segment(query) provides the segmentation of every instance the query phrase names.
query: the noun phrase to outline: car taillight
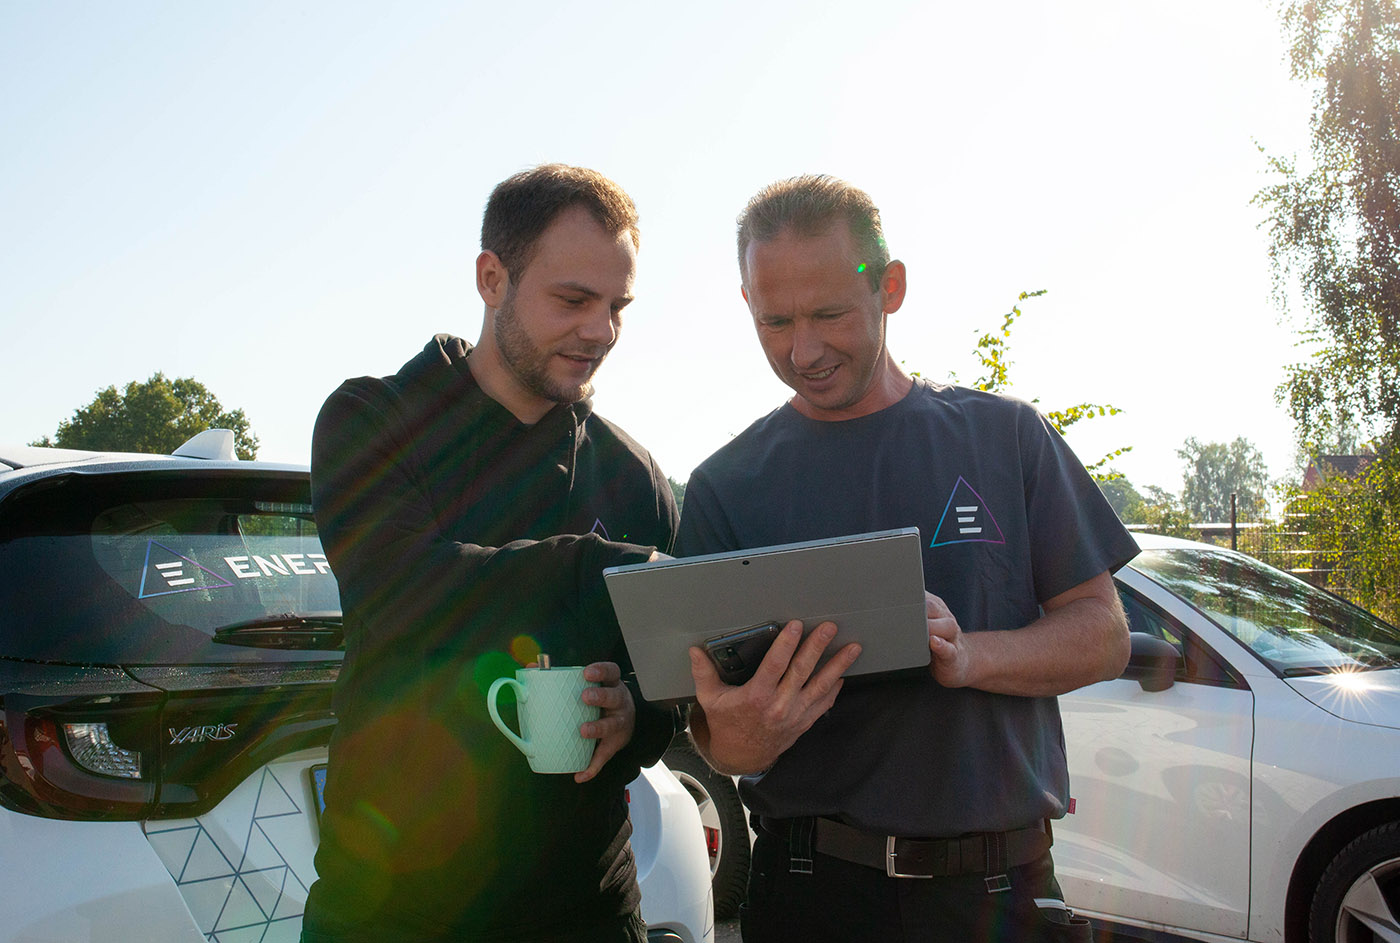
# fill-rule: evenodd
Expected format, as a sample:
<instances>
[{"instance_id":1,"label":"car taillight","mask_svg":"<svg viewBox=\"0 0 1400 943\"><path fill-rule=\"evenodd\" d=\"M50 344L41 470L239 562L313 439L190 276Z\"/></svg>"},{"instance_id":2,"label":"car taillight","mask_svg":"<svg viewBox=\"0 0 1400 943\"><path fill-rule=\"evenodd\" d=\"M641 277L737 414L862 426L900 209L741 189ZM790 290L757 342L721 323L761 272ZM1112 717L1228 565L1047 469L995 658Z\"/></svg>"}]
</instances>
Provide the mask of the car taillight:
<instances>
[{"instance_id":1,"label":"car taillight","mask_svg":"<svg viewBox=\"0 0 1400 943\"><path fill-rule=\"evenodd\" d=\"M154 777L144 768L143 757L154 755L163 695L116 670L0 665L0 805L19 812L51 818L95 820L138 819L148 814L157 795Z\"/></svg>"},{"instance_id":2,"label":"car taillight","mask_svg":"<svg viewBox=\"0 0 1400 943\"><path fill-rule=\"evenodd\" d=\"M141 779L141 753L117 746L112 740L108 723L64 723L63 727L69 754L78 765L92 772L102 775L130 779Z\"/></svg>"},{"instance_id":3,"label":"car taillight","mask_svg":"<svg viewBox=\"0 0 1400 943\"><path fill-rule=\"evenodd\" d=\"M153 781L122 775L110 775L90 754L81 760L74 756L58 722L50 718L20 715L6 710L7 735L0 743L0 803L17 811L53 818L72 819L133 819L142 817L156 797Z\"/></svg>"}]
</instances>

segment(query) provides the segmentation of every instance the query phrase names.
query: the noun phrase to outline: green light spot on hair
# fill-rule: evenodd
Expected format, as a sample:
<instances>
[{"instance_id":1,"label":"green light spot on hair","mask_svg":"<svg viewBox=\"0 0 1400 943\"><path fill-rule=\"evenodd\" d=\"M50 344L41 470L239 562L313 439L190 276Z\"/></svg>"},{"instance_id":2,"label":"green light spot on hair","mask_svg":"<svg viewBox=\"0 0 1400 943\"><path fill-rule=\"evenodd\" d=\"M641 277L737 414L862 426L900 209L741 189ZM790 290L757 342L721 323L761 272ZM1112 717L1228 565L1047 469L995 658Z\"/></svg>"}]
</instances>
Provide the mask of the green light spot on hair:
<instances>
[{"instance_id":1,"label":"green light spot on hair","mask_svg":"<svg viewBox=\"0 0 1400 943\"><path fill-rule=\"evenodd\" d=\"M857 267L857 272L862 273L866 272L868 267L866 263L860 263Z\"/></svg>"}]
</instances>

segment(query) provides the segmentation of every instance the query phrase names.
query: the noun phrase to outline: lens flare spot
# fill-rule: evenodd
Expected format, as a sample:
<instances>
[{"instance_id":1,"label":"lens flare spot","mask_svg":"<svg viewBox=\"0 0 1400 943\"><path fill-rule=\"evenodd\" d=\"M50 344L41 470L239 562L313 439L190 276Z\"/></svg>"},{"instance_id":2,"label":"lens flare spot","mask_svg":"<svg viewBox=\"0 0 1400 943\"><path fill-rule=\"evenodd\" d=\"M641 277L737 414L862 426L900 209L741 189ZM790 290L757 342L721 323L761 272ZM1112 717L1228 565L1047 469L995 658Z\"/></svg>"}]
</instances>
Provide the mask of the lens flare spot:
<instances>
[{"instance_id":1,"label":"lens flare spot","mask_svg":"<svg viewBox=\"0 0 1400 943\"><path fill-rule=\"evenodd\" d=\"M378 833L380 842L389 843L396 841L399 837L399 830L389 818L379 809L367 801L361 800L356 802L354 808L355 814L359 821Z\"/></svg>"},{"instance_id":2,"label":"lens flare spot","mask_svg":"<svg viewBox=\"0 0 1400 943\"><path fill-rule=\"evenodd\" d=\"M1340 691L1357 694L1370 691L1374 686L1369 676L1357 671L1338 671L1329 677L1330 682Z\"/></svg>"},{"instance_id":3,"label":"lens flare spot","mask_svg":"<svg viewBox=\"0 0 1400 943\"><path fill-rule=\"evenodd\" d=\"M537 640L527 635L519 635L512 640L509 647L510 654L519 665L524 665L537 661L542 648Z\"/></svg>"},{"instance_id":4,"label":"lens flare spot","mask_svg":"<svg viewBox=\"0 0 1400 943\"><path fill-rule=\"evenodd\" d=\"M483 696L497 678L513 676L515 671L521 665L506 652L489 652L476 659L472 667L472 680ZM505 696L508 692L503 692L503 700L509 700Z\"/></svg>"}]
</instances>

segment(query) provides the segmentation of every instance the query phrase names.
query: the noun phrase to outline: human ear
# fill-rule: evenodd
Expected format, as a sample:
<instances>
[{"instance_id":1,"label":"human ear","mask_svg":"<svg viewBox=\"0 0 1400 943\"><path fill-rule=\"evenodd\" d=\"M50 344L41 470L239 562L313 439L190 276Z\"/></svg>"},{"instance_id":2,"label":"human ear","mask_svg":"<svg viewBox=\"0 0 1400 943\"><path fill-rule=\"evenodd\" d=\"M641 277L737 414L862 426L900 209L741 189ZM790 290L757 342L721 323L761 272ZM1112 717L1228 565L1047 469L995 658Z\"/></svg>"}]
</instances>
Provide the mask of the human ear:
<instances>
[{"instance_id":1,"label":"human ear","mask_svg":"<svg viewBox=\"0 0 1400 943\"><path fill-rule=\"evenodd\" d=\"M904 264L898 260L892 260L887 266L881 278L880 290L883 297L882 312L888 314L898 310L902 305L907 288L906 271Z\"/></svg>"},{"instance_id":2,"label":"human ear","mask_svg":"<svg viewBox=\"0 0 1400 943\"><path fill-rule=\"evenodd\" d=\"M485 250L476 258L476 271L477 289L487 307L495 309L501 307L506 297L509 284L509 273L497 255L489 250Z\"/></svg>"}]
</instances>

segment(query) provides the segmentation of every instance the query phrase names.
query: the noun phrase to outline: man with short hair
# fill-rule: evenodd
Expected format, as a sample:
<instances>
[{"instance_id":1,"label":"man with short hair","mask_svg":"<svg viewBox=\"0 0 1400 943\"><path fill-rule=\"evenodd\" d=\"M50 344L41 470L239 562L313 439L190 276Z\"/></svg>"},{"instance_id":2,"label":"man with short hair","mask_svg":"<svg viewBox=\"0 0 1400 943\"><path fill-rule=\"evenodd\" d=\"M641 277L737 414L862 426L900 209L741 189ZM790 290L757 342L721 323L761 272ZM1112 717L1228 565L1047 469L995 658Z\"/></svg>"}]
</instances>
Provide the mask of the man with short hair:
<instances>
[{"instance_id":1,"label":"man with short hair","mask_svg":"<svg viewBox=\"0 0 1400 943\"><path fill-rule=\"evenodd\" d=\"M486 309L478 343L438 334L393 377L349 379L323 405L313 438L312 485L318 526L341 592L347 648L333 698L339 722L332 739L317 869L302 930L305 943L378 941L644 941L624 786L661 755L676 729L676 716L641 701L602 581L603 567L644 561L671 546L678 515L668 482L650 455L622 431L590 410L591 378L618 339L622 311L631 300L639 238L635 206L621 187L592 170L547 164L513 176L494 189L485 212L475 280ZM542 653L559 665L587 665L585 702L602 707L601 717L580 730L598 742L589 768L572 776L536 774L489 719L484 693L492 682Z\"/></svg>"},{"instance_id":2,"label":"man with short hair","mask_svg":"<svg viewBox=\"0 0 1400 943\"><path fill-rule=\"evenodd\" d=\"M742 929L746 941L1016 941L1077 939L1060 902L1049 850L1049 820L1066 814L1068 775L1056 695L1119 674L1128 659L1128 632L1110 574L1137 549L1073 453L1031 405L1007 397L915 379L903 372L886 347L886 323L906 299L906 266L888 255L877 208L864 192L831 177L806 176L774 184L754 197L739 220L741 288L770 367L795 394L701 464L689 479L676 552L690 555L917 526L921 531L931 664L927 677L870 680L844 687L840 676L860 654L849 644L815 671L836 627L788 624L750 682L728 687L698 648L690 652L698 699L689 718L694 745L717 770L744 775L739 788L758 828Z\"/></svg>"}]
</instances>

